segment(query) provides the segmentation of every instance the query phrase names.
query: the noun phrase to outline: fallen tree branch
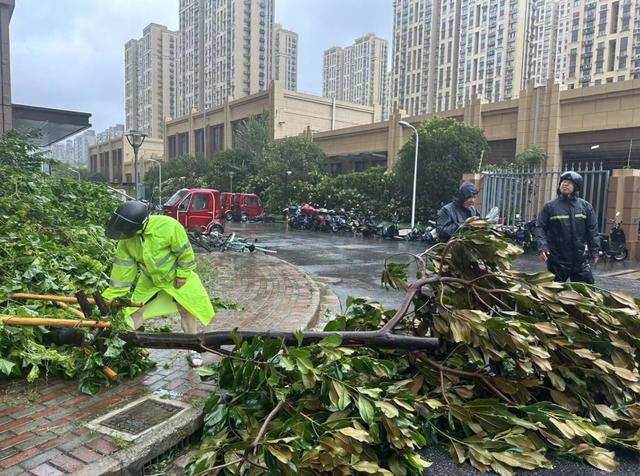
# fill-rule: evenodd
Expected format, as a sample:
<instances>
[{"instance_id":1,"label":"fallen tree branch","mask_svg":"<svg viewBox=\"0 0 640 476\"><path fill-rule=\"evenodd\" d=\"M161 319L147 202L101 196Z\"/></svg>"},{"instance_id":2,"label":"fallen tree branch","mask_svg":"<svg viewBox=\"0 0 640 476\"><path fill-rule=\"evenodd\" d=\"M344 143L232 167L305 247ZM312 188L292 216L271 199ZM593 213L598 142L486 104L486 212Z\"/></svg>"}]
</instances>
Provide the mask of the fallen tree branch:
<instances>
[{"instance_id":1,"label":"fallen tree branch","mask_svg":"<svg viewBox=\"0 0 640 476\"><path fill-rule=\"evenodd\" d=\"M297 335L293 332L275 331L220 331L197 334L125 332L118 336L131 345L146 348L162 348L185 349L200 351L227 345L235 345L234 337L246 340L250 340L259 337L270 337L283 340L285 345L298 346ZM388 349L419 350L434 350L438 345L438 338L420 337L405 335L399 335L381 331L349 331L347 332L307 332L302 335L302 346L316 343L329 336L336 335L342 337L342 346L363 346Z\"/></svg>"},{"instance_id":2,"label":"fallen tree branch","mask_svg":"<svg viewBox=\"0 0 640 476\"><path fill-rule=\"evenodd\" d=\"M415 355L417 359L438 370L442 373L447 373L453 375L464 376L482 381L489 390L497 396L509 404L514 405L515 403L495 386L490 380L489 376L479 373L460 370L447 367L428 357L424 354L420 352L416 352Z\"/></svg>"}]
</instances>

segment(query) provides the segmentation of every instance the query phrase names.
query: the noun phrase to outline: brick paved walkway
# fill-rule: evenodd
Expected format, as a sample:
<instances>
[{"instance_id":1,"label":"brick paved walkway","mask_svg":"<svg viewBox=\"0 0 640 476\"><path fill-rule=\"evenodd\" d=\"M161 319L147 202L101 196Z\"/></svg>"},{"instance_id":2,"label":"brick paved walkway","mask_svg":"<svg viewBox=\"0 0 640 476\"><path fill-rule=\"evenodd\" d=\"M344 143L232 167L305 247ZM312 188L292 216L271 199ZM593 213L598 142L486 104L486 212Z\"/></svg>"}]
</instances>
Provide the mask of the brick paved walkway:
<instances>
[{"instance_id":1,"label":"brick paved walkway","mask_svg":"<svg viewBox=\"0 0 640 476\"><path fill-rule=\"evenodd\" d=\"M164 396L198 406L213 389L212 384L200 382L198 377L187 365L185 351L163 350L150 350L150 357L158 365L141 376L100 392L93 397L81 394L77 388L77 383L51 378L29 385L22 381L0 381L0 475L7 476L20 474L41 475L59 475L81 471L86 474L98 474L93 468L103 458L117 456L123 445L109 436L88 429L85 425L91 420L149 394ZM209 328L214 330L238 328L255 330L268 329L293 330L306 327L315 317L319 302L317 287L298 269L274 257L254 254L225 253L200 256L202 266L210 263L219 271L216 281L203 276L212 296L235 300L243 308L239 310L220 310ZM215 357L207 355L204 361L212 361Z\"/></svg>"}]
</instances>

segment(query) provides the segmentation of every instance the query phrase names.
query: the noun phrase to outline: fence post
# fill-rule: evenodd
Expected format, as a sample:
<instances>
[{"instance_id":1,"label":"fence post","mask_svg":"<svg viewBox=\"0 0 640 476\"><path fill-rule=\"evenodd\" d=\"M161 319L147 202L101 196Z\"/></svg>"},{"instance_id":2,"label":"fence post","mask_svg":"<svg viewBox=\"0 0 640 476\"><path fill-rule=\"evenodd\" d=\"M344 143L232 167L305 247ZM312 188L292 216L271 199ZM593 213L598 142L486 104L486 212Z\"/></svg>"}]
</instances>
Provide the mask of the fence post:
<instances>
[{"instance_id":1,"label":"fence post","mask_svg":"<svg viewBox=\"0 0 640 476\"><path fill-rule=\"evenodd\" d=\"M630 259L640 259L640 244L638 240L638 230L640 214L640 170L636 169L617 169L612 171L612 176L610 177L608 191L608 203L606 216L608 220L614 220L616 212L621 212L622 226L626 236ZM606 223L606 231L610 230L611 223Z\"/></svg>"},{"instance_id":2,"label":"fence post","mask_svg":"<svg viewBox=\"0 0 640 476\"><path fill-rule=\"evenodd\" d=\"M482 204L484 175L477 173L465 173L462 177L461 183L467 181L472 183L476 186L479 191L478 197L476 203L476 210L482 210Z\"/></svg>"}]
</instances>

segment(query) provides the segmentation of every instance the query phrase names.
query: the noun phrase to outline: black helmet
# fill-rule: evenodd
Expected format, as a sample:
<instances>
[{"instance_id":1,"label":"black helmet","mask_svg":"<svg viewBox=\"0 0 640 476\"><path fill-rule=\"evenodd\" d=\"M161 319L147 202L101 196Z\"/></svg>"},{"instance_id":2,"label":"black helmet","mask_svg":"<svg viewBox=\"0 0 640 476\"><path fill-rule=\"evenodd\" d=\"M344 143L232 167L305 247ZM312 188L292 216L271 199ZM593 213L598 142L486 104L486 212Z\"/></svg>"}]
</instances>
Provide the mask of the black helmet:
<instances>
[{"instance_id":1,"label":"black helmet","mask_svg":"<svg viewBox=\"0 0 640 476\"><path fill-rule=\"evenodd\" d=\"M147 221L149 213L147 205L138 201L129 201L122 204L116 209L106 227L105 232L106 236L112 239L119 240L125 239L133 237L136 233L143 228Z\"/></svg>"},{"instance_id":2,"label":"black helmet","mask_svg":"<svg viewBox=\"0 0 640 476\"><path fill-rule=\"evenodd\" d=\"M583 187L583 179L581 175L574 171L568 171L563 173L560 177L558 184L558 188L557 192L560 196L560 185L564 179L573 182L574 186L574 190L573 195L578 197Z\"/></svg>"}]
</instances>

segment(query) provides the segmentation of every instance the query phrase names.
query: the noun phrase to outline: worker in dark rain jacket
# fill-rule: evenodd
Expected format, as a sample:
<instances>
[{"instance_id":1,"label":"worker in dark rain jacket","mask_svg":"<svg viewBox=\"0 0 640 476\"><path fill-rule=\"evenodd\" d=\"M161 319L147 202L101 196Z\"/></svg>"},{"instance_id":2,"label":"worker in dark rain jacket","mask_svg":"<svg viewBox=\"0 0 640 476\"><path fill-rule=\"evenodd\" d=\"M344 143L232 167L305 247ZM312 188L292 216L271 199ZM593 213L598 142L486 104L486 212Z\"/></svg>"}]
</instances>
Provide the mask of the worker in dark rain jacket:
<instances>
[{"instance_id":1,"label":"worker in dark rain jacket","mask_svg":"<svg viewBox=\"0 0 640 476\"><path fill-rule=\"evenodd\" d=\"M578 196L583 186L583 179L578 173L571 171L561 174L557 192L558 197L545 204L538 217L535 232L538 244L540 258L546 262L548 270L555 275L556 280L562 282L569 280L573 282L582 282L593 284L594 280L590 263L590 257L596 264L598 255L599 244L597 238L598 229L597 218L590 203ZM587 246L589 254L585 253Z\"/></svg>"},{"instance_id":2,"label":"worker in dark rain jacket","mask_svg":"<svg viewBox=\"0 0 640 476\"><path fill-rule=\"evenodd\" d=\"M468 218L475 216L480 216L475 207L477 196L479 191L473 183L469 182L463 182L459 189L458 197L454 200L440 209L437 216L436 229L438 237L441 242L447 242L457 230L461 224L465 222Z\"/></svg>"}]
</instances>

